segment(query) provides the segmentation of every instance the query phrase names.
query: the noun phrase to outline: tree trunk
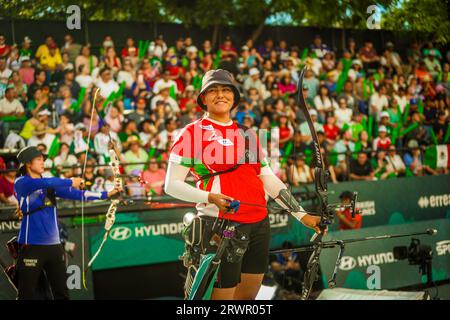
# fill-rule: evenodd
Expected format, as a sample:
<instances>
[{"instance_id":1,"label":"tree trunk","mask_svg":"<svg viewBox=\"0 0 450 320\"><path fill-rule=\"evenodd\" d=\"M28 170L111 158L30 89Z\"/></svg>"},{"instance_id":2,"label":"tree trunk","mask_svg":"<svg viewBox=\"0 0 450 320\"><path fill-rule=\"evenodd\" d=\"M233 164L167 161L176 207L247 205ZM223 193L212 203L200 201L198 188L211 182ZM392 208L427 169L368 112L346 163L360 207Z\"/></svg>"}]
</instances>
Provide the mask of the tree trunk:
<instances>
[{"instance_id":1,"label":"tree trunk","mask_svg":"<svg viewBox=\"0 0 450 320\"><path fill-rule=\"evenodd\" d=\"M257 39L258 39L262 32L264 28L264 27L266 19L262 20L255 30L253 32L251 37L251 41L252 39L253 43L255 43Z\"/></svg>"},{"instance_id":2,"label":"tree trunk","mask_svg":"<svg viewBox=\"0 0 450 320\"><path fill-rule=\"evenodd\" d=\"M216 46L216 42L218 41L220 25L219 24L215 24L213 28L213 34L211 42L212 47L214 48Z\"/></svg>"}]
</instances>

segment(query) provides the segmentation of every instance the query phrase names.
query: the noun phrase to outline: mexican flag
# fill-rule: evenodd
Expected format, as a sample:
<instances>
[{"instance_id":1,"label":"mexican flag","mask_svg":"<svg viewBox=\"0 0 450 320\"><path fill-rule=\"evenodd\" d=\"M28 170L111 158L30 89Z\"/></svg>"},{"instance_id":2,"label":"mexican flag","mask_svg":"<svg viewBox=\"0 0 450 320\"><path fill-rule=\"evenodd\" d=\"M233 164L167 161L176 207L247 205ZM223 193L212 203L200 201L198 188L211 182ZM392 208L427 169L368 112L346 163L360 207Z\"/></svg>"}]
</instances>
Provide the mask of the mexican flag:
<instances>
[{"instance_id":1,"label":"mexican flag","mask_svg":"<svg viewBox=\"0 0 450 320\"><path fill-rule=\"evenodd\" d=\"M435 146L431 146L425 150L424 157L424 163L434 169L437 168L450 168L450 145L437 145Z\"/></svg>"}]
</instances>

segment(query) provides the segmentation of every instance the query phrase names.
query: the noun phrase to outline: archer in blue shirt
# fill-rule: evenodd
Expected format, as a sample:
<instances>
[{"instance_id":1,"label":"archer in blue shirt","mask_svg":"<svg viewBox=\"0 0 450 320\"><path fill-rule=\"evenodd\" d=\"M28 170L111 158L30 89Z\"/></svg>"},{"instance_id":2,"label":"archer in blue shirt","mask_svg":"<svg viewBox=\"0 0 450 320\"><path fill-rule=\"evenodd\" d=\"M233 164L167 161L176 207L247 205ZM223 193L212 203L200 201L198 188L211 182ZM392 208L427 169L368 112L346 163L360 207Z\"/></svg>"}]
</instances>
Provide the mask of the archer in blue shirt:
<instances>
[{"instance_id":1,"label":"archer in blue shirt","mask_svg":"<svg viewBox=\"0 0 450 320\"><path fill-rule=\"evenodd\" d=\"M61 244L56 203L56 198L84 201L108 198L122 191L117 188L109 192L92 192L85 190L79 190L83 185L83 178L62 179L58 178L43 178L45 156L36 147L30 146L21 150L17 156L20 163L19 175L14 184L14 189L19 205L17 212L22 219L18 240L19 248L17 263L18 283L18 299L32 299L41 273L45 271L55 299L68 299L68 294L66 282L66 265L64 251Z\"/></svg>"}]
</instances>

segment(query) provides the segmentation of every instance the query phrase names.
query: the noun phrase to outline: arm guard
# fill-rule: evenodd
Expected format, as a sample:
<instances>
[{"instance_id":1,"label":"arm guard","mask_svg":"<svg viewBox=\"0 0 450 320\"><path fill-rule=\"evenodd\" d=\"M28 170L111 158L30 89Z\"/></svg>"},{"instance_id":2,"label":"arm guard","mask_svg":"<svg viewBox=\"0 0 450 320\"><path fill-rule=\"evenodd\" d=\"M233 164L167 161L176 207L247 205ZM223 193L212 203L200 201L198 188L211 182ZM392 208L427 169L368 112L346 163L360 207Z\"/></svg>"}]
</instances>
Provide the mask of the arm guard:
<instances>
[{"instance_id":1,"label":"arm guard","mask_svg":"<svg viewBox=\"0 0 450 320\"><path fill-rule=\"evenodd\" d=\"M300 221L306 214L305 210L303 209L292 194L288 189L281 189L278 196L275 200L293 215L296 219Z\"/></svg>"}]
</instances>

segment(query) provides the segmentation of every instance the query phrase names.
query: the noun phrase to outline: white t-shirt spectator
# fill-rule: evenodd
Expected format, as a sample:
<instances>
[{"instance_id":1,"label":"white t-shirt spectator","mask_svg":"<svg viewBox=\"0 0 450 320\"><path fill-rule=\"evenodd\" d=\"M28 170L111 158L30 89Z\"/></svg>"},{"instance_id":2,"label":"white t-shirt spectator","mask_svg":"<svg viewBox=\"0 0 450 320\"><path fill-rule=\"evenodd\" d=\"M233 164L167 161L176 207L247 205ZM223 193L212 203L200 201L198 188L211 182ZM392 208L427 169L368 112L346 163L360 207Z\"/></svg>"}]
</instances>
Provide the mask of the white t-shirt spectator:
<instances>
[{"instance_id":1,"label":"white t-shirt spectator","mask_svg":"<svg viewBox=\"0 0 450 320\"><path fill-rule=\"evenodd\" d=\"M176 95L178 92L177 85L175 81L168 79L170 80L166 81L164 79L160 79L156 81L153 88L153 92L156 94L159 94L162 87L173 87Z\"/></svg>"},{"instance_id":2,"label":"white t-shirt spectator","mask_svg":"<svg viewBox=\"0 0 450 320\"><path fill-rule=\"evenodd\" d=\"M169 140L174 141L175 137L178 135L179 131L179 129L177 129L170 133L165 129L158 134L159 142L159 143L154 146L158 149L166 150L167 144Z\"/></svg>"},{"instance_id":3,"label":"white t-shirt spectator","mask_svg":"<svg viewBox=\"0 0 450 320\"><path fill-rule=\"evenodd\" d=\"M10 68L5 68L2 72L0 69L0 84L8 85L8 81L12 73L12 70L8 69Z\"/></svg>"},{"instance_id":4,"label":"white t-shirt spectator","mask_svg":"<svg viewBox=\"0 0 450 320\"><path fill-rule=\"evenodd\" d=\"M264 99L268 98L268 94L270 97L270 94L268 93L264 84L259 78L255 81L250 77L248 77L244 82L244 84L243 85L245 90L247 91L252 88L256 89L259 93L260 97L261 97Z\"/></svg>"},{"instance_id":5,"label":"white t-shirt spectator","mask_svg":"<svg viewBox=\"0 0 450 320\"><path fill-rule=\"evenodd\" d=\"M110 81L106 83L101 79L99 79L98 81L97 79L96 85L99 89L100 87L100 93L104 98L108 98L112 92L118 91L119 87L119 85L114 80L110 80Z\"/></svg>"},{"instance_id":6,"label":"white t-shirt spectator","mask_svg":"<svg viewBox=\"0 0 450 320\"><path fill-rule=\"evenodd\" d=\"M331 108L336 109L338 108L338 106L336 102L332 97L331 99L328 97L322 98L318 95L314 98L314 102L315 106L318 111L326 110Z\"/></svg>"},{"instance_id":7,"label":"white t-shirt spectator","mask_svg":"<svg viewBox=\"0 0 450 320\"><path fill-rule=\"evenodd\" d=\"M341 109L343 108L339 108L333 112L336 118L336 125L340 128L342 128L343 125L347 123L350 123L352 118L353 110L349 108Z\"/></svg>"},{"instance_id":8,"label":"white t-shirt spectator","mask_svg":"<svg viewBox=\"0 0 450 320\"><path fill-rule=\"evenodd\" d=\"M345 153L351 151L349 152L354 152L355 150L355 145L352 141L348 141L347 143L342 139L335 143L333 150L340 154L337 157L339 162L347 160L346 159L346 155Z\"/></svg>"},{"instance_id":9,"label":"white t-shirt spectator","mask_svg":"<svg viewBox=\"0 0 450 320\"><path fill-rule=\"evenodd\" d=\"M307 136L309 137L309 141L313 140L312 139L312 135L307 122L305 120L303 123L299 125L299 129L302 134L302 135ZM323 132L324 130L323 125L319 123L317 121L313 123L316 132L321 131Z\"/></svg>"},{"instance_id":10,"label":"white t-shirt spectator","mask_svg":"<svg viewBox=\"0 0 450 320\"><path fill-rule=\"evenodd\" d=\"M69 153L65 159L60 155L56 156L54 160L54 165L57 166L73 166L77 164L78 163L78 159L74 155L70 154Z\"/></svg>"},{"instance_id":11,"label":"white t-shirt spectator","mask_svg":"<svg viewBox=\"0 0 450 320\"><path fill-rule=\"evenodd\" d=\"M147 144L151 138L152 136L151 134L144 132L140 132L139 135L141 142L141 143L143 146L147 145Z\"/></svg>"},{"instance_id":12,"label":"white t-shirt spectator","mask_svg":"<svg viewBox=\"0 0 450 320\"><path fill-rule=\"evenodd\" d=\"M178 112L180 111L177 101L170 97L170 96L165 99L163 96L159 95L156 95L151 101L151 110L155 110L157 101L165 101L170 107L173 111L174 112Z\"/></svg>"},{"instance_id":13,"label":"white t-shirt spectator","mask_svg":"<svg viewBox=\"0 0 450 320\"><path fill-rule=\"evenodd\" d=\"M95 135L94 140L94 147L95 151L98 156L99 160L99 164L105 164L105 157L109 157L109 141L110 143L109 135L104 134L100 132ZM122 146L119 138L116 132L110 130L111 139L116 143L120 151L122 151Z\"/></svg>"},{"instance_id":14,"label":"white t-shirt spectator","mask_svg":"<svg viewBox=\"0 0 450 320\"><path fill-rule=\"evenodd\" d=\"M319 76L321 72L322 67L322 63L320 59L316 58L308 58L307 61L307 63L311 68L316 76Z\"/></svg>"},{"instance_id":15,"label":"white t-shirt spectator","mask_svg":"<svg viewBox=\"0 0 450 320\"><path fill-rule=\"evenodd\" d=\"M36 136L32 136L28 141L28 146L37 146L37 145L42 143L46 145L48 151L50 148L52 144L54 139L55 139L55 135L50 133L46 133L42 139L41 139Z\"/></svg>"},{"instance_id":16,"label":"white t-shirt spectator","mask_svg":"<svg viewBox=\"0 0 450 320\"><path fill-rule=\"evenodd\" d=\"M75 81L81 86L79 87L83 87L87 88L91 86L94 82L93 77L89 75L83 75L79 74L75 79Z\"/></svg>"},{"instance_id":17,"label":"white t-shirt spectator","mask_svg":"<svg viewBox=\"0 0 450 320\"><path fill-rule=\"evenodd\" d=\"M394 94L394 98L395 98L400 108L400 110L403 114L405 108L408 103L408 100L406 96L401 97L397 95Z\"/></svg>"},{"instance_id":18,"label":"white t-shirt spectator","mask_svg":"<svg viewBox=\"0 0 450 320\"><path fill-rule=\"evenodd\" d=\"M358 74L359 74L355 69L351 68L348 73L348 79L354 81L352 82L356 81Z\"/></svg>"},{"instance_id":19,"label":"white t-shirt spectator","mask_svg":"<svg viewBox=\"0 0 450 320\"><path fill-rule=\"evenodd\" d=\"M23 113L24 109L22 105L19 100L15 99L11 101L9 101L6 97L0 100L0 113L9 114L14 115L12 114Z\"/></svg>"},{"instance_id":20,"label":"white t-shirt spectator","mask_svg":"<svg viewBox=\"0 0 450 320\"><path fill-rule=\"evenodd\" d=\"M377 121L381 120L379 118L381 113L383 109L388 107L388 100L386 95L381 95L377 92L375 92L370 98L370 105L372 109L372 106L375 110L376 115L376 119ZM370 110L370 113L372 113L372 110Z\"/></svg>"},{"instance_id":21,"label":"white t-shirt spectator","mask_svg":"<svg viewBox=\"0 0 450 320\"><path fill-rule=\"evenodd\" d=\"M162 58L163 54L167 51L167 46L164 42L162 45L156 45L154 44L156 43L152 42L149 47L148 50L149 53L159 58Z\"/></svg>"},{"instance_id":22,"label":"white t-shirt spectator","mask_svg":"<svg viewBox=\"0 0 450 320\"><path fill-rule=\"evenodd\" d=\"M126 85L124 86L127 88L131 88L132 84L133 86L134 80L133 75L128 71L127 71L122 70L118 72L117 78L117 82L120 84L125 81Z\"/></svg>"},{"instance_id":23,"label":"white t-shirt spectator","mask_svg":"<svg viewBox=\"0 0 450 320\"><path fill-rule=\"evenodd\" d=\"M388 156L386 158L387 162L386 169L390 171L405 170L406 170L406 167L401 157L397 154L395 154L394 157Z\"/></svg>"},{"instance_id":24,"label":"white t-shirt spectator","mask_svg":"<svg viewBox=\"0 0 450 320\"><path fill-rule=\"evenodd\" d=\"M17 149L19 150L25 147L26 145L25 141L21 136L14 132L10 132L6 138L4 145L4 148L7 149Z\"/></svg>"}]
</instances>

